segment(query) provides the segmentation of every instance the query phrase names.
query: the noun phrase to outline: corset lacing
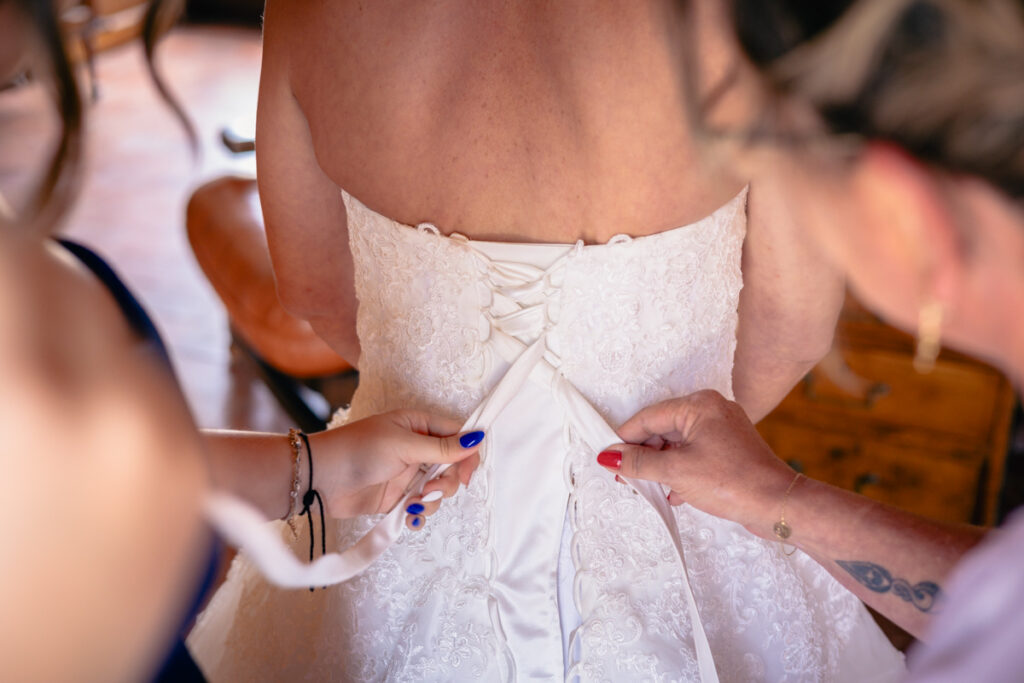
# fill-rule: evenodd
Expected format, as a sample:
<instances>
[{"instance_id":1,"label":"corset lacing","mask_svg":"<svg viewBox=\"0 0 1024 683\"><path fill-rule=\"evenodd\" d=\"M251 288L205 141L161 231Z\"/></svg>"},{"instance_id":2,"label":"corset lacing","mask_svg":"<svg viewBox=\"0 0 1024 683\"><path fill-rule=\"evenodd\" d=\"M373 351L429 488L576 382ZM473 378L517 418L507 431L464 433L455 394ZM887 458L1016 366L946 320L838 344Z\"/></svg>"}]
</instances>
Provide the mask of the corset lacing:
<instances>
[{"instance_id":1,"label":"corset lacing","mask_svg":"<svg viewBox=\"0 0 1024 683\"><path fill-rule=\"evenodd\" d=\"M481 359L481 373L489 373L495 353L512 365L466 421L461 430L488 429L528 379L548 388L564 411L568 425L562 434L566 442L576 437L595 453L620 440L615 432L561 372L559 356L548 345L548 334L558 318L565 264L584 249L582 240L544 269L524 263L491 259L463 236L453 235L453 239L474 253L480 272L482 311L479 342L474 349ZM208 514L231 542L243 547L256 565L274 582L289 587L327 586L345 581L364 571L405 531L404 522L408 497L397 505L361 539L341 553L328 553L309 565L300 564L277 536L268 533L257 513L215 495L208 506ZM719 678L689 581L676 519L659 484L621 477L652 505L663 521L679 556L701 683L717 683ZM516 663L504 632L493 585L498 559L494 550L494 517L488 505L488 560L485 577L489 586L489 616L507 663L507 680L516 680ZM588 578L575 543L577 520L574 471L567 457L563 468L569 491L569 519L573 533L572 556L576 571L573 588L574 602L584 621L572 634L569 651L576 652L580 634L589 624L581 609L580 584ZM490 501L494 485L490 463L490 440L483 440L480 452L486 495ZM443 472L449 465L435 465L412 481L409 496L420 494L423 485ZM579 674L581 661L567 668L567 679ZM430 224L418 225L420 232L440 233Z\"/></svg>"},{"instance_id":2,"label":"corset lacing","mask_svg":"<svg viewBox=\"0 0 1024 683\"><path fill-rule=\"evenodd\" d=\"M491 424L537 367L557 367L557 356L547 348L547 333L557 321L560 289L564 265L571 252L560 257L546 269L518 262L495 260L477 250L463 237L455 236L456 240L471 249L476 258L480 275L481 327L474 352L481 362L481 377L490 373L495 353L512 365L480 407L475 422L471 416L470 422L484 429ZM488 516L487 546L489 559L485 576L488 583L488 608L490 620L507 664L507 680L517 680L515 659L507 641L494 588L499 561L494 542L496 535L492 498L495 484L494 471L489 459L490 449L485 445L481 452ZM557 380L557 373L551 373L551 381Z\"/></svg>"},{"instance_id":3,"label":"corset lacing","mask_svg":"<svg viewBox=\"0 0 1024 683\"><path fill-rule=\"evenodd\" d=\"M583 249L582 240L544 269L529 264L494 259L476 249L462 236L453 236L476 254L483 282L487 287L483 317L489 323L481 338L481 352L484 358L484 373L489 369L489 353L497 353L512 365L463 428L487 428L528 378L548 387L566 413L568 423L563 433L567 454L574 431L595 452L618 440L618 436L559 370L560 360L548 343L548 333L558 319L565 264ZM651 482L628 480L629 484L652 504L661 516L673 540L681 561L699 670L704 683L718 682L717 673L688 578L676 521L659 485ZM574 474L571 462L566 455L563 470L569 491L569 519L573 534L571 544L576 571L573 594L577 610L583 615L580 586L587 577L586 568L582 566L576 544L577 517ZM515 679L514 659L506 644L493 590L489 602L491 619L510 663L510 681ZM493 516L489 512L489 544L491 561L487 578L492 583L497 560L493 548ZM491 469L487 465L488 448L485 440L481 457L487 473L486 491L492 491ZM569 654L577 652L579 635L589 622L585 621L572 633ZM581 662L574 662L567 669L567 680L578 675Z\"/></svg>"}]
</instances>

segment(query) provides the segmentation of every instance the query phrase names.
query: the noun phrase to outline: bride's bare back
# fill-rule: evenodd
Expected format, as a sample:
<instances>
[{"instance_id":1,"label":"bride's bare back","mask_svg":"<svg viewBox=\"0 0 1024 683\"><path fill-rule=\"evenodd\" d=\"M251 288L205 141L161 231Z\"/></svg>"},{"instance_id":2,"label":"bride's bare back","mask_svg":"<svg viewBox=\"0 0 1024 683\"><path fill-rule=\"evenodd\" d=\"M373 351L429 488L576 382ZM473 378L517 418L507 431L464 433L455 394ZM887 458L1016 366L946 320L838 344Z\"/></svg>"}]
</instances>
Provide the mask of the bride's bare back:
<instances>
[{"instance_id":1,"label":"bride's bare back","mask_svg":"<svg viewBox=\"0 0 1024 683\"><path fill-rule=\"evenodd\" d=\"M693 150L683 106L681 62L672 50L670 26L681 26L669 2L560 2L333 2L319 7L289 8L288 33L303 37L289 48L288 80L309 125L320 165L329 178L379 212L408 224L426 220L473 237L518 241L601 242L617 233L646 234L686 224L711 212L738 192L741 182L710 171Z\"/></svg>"},{"instance_id":2,"label":"bride's bare back","mask_svg":"<svg viewBox=\"0 0 1024 683\"><path fill-rule=\"evenodd\" d=\"M377 212L409 225L428 220L446 231L489 240L600 243L617 234L644 235L691 223L726 203L746 182L714 163L694 140L685 107L683 60L688 36L699 35L700 80L712 83L738 60L723 32L718 0L701 0L685 18L674 0L419 2L389 0L318 2L296 0L280 6L268 2L257 142L260 188L281 296L286 305L311 321L324 338L352 361L359 357L354 328L355 307L344 209L338 188L343 188ZM800 312L819 333L808 350L781 357L764 339L781 336L766 323L743 320L778 318L779 301L793 302L792 291L808 291L803 281L788 282L794 271L806 270L801 253L762 258L755 235L759 224L778 224L778 208L761 199L755 185L751 193L751 236L743 259L747 285L742 303L737 395L754 414L775 401L827 346L835 301L826 301L821 313ZM759 386L745 402L744 385ZM797 325L802 339L807 339L807 325ZM777 246L790 231L770 239ZM697 30L684 34L684 20Z\"/></svg>"}]
</instances>

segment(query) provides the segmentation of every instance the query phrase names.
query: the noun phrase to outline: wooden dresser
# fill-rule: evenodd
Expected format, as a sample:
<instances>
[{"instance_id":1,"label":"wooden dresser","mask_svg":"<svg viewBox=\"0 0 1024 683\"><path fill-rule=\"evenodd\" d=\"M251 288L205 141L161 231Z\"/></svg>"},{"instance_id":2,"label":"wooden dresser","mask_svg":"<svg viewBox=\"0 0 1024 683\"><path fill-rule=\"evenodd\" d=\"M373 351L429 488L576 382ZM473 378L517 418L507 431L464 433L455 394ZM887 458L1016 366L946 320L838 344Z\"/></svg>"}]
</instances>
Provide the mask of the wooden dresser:
<instances>
[{"instance_id":1,"label":"wooden dresser","mask_svg":"<svg viewBox=\"0 0 1024 683\"><path fill-rule=\"evenodd\" d=\"M918 374L913 367L914 340L909 336L886 325L848 296L837 331L834 351L799 384L757 428L779 456L807 475L940 520L994 524L1015 398L1011 384L994 368L957 353L944 350L930 375Z\"/></svg>"}]
</instances>

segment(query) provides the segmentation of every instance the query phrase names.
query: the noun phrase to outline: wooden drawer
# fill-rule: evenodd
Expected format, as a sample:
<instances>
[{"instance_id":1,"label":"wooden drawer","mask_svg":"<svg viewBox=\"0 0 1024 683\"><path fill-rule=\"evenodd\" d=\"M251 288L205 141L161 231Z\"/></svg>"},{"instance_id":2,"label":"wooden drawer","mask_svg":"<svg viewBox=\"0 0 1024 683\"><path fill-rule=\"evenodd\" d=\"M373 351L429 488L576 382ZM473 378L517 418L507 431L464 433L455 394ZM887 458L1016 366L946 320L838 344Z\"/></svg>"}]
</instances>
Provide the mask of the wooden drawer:
<instances>
[{"instance_id":1,"label":"wooden drawer","mask_svg":"<svg viewBox=\"0 0 1024 683\"><path fill-rule=\"evenodd\" d=\"M874 349L870 350L848 349L842 355L852 373L866 381L859 395L851 395L847 389L839 387L819 367L812 371L785 400L776 413L790 419L817 423L824 428L849 428L851 421L871 422L877 429L906 437L911 446L921 430L937 435L946 435L956 441L970 444L990 442L994 424L1001 414L1000 406L1004 399L1004 380L995 372L980 365L941 360L930 374L922 375L914 370L906 355L895 351Z\"/></svg>"},{"instance_id":2,"label":"wooden drawer","mask_svg":"<svg viewBox=\"0 0 1024 683\"><path fill-rule=\"evenodd\" d=\"M984 501L978 498L985 453L981 451L962 458L954 458L938 443L933 448L923 449L894 444L881 438L814 430L773 420L759 426L760 431L776 453L796 469L807 475L932 518L955 522L965 522L984 515ZM975 511L976 504L983 508Z\"/></svg>"},{"instance_id":3,"label":"wooden drawer","mask_svg":"<svg viewBox=\"0 0 1024 683\"><path fill-rule=\"evenodd\" d=\"M1015 396L1009 382L996 370L965 355L944 349L932 373L922 375L913 370L914 338L881 322L849 296L838 323L836 348L789 395L776 410L757 426L777 454L799 466L808 475L930 517L951 521L995 523Z\"/></svg>"}]
</instances>

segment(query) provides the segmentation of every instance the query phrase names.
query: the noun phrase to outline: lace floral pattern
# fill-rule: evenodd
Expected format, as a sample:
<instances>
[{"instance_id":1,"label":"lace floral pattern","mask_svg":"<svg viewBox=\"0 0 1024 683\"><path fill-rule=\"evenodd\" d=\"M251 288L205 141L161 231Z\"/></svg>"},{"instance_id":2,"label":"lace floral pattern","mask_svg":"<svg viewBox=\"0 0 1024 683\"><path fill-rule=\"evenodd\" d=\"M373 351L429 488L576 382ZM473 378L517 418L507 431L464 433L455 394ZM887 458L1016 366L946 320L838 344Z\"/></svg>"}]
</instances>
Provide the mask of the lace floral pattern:
<instances>
[{"instance_id":1,"label":"lace floral pattern","mask_svg":"<svg viewBox=\"0 0 1024 683\"><path fill-rule=\"evenodd\" d=\"M742 279L739 267L744 234L741 198L704 220L692 226L629 241L619 241L600 248L580 250L567 270L562 298L572 304L564 307L551 339L562 360L563 373L613 425L620 424L644 405L704 388L714 388L731 397L731 377L737 319L737 308Z\"/></svg>"},{"instance_id":2,"label":"lace floral pattern","mask_svg":"<svg viewBox=\"0 0 1024 683\"><path fill-rule=\"evenodd\" d=\"M529 344L538 331L520 322L531 315L546 337L550 359L611 425L618 425L644 405L709 386L730 395L745 218L743 194L711 216L691 226L640 239L617 239L598 247L566 247L556 270L537 270L537 280L503 288L488 278L487 261L467 240L440 236L431 226L414 229L393 223L346 195L359 308L357 327L363 349L360 384L350 412L353 419L397 408L416 407L465 419L488 393L507 366L490 348L495 300L513 292L541 306L514 319L519 341ZM404 535L362 575L345 584L313 593L270 589L243 561L236 561L227 588L220 591L189 642L212 680L253 680L269 677L255 662L274 662L273 679L385 681L500 680L536 653L510 652L495 607L493 515L511 513L493 508L495 482L486 462L469 485L444 504L422 532ZM567 423L556 470L565 470L569 496L575 604L582 622L572 635L580 659L567 663L569 677L587 681L699 681L689 614L677 554L657 514L643 498L613 481ZM737 526L683 506L675 509L692 585L721 681L838 681L864 607L813 562L799 554L789 557ZM332 525L333 546L346 548L368 530L375 519L363 518ZM562 517L531 522L561 529ZM504 629L540 627L542 618L535 624L504 624Z\"/></svg>"}]
</instances>

